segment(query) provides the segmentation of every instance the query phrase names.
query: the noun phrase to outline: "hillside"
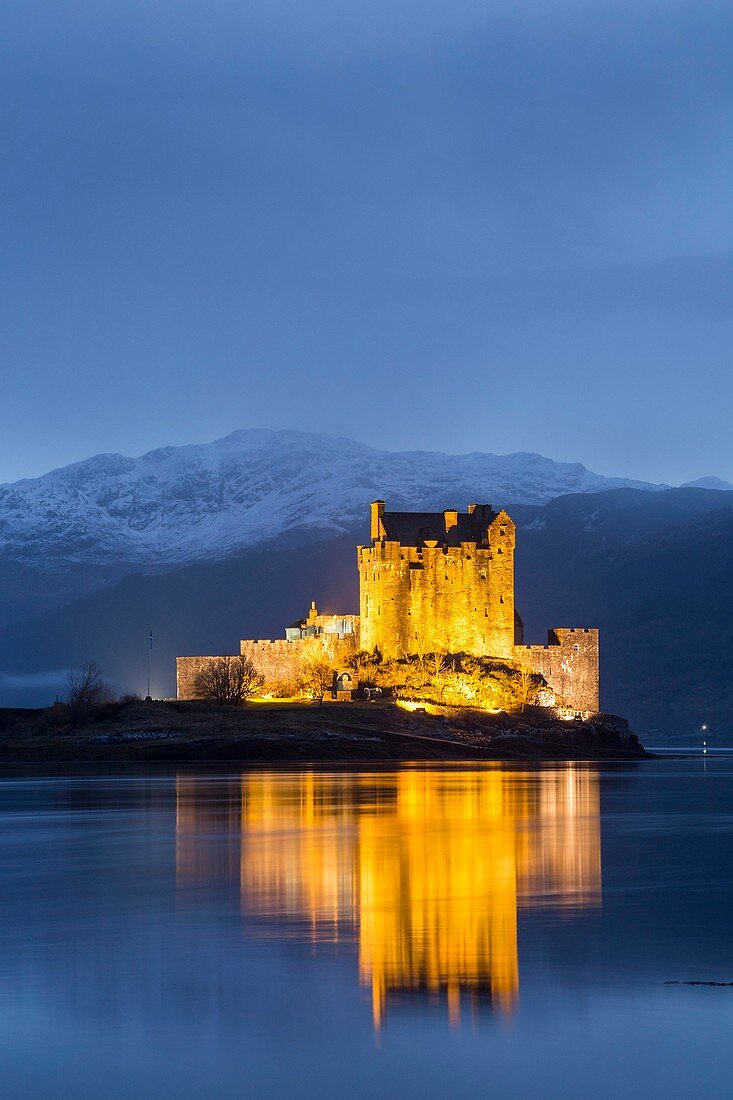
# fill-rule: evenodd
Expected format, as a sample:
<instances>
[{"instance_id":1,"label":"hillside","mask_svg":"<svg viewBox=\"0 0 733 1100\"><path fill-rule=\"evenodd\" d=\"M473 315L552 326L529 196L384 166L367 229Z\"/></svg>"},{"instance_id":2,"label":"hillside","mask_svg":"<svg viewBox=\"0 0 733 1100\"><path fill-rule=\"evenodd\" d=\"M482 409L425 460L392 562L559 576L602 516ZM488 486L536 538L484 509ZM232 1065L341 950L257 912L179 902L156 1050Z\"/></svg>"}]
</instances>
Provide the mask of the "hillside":
<instances>
[{"instance_id":1,"label":"hillside","mask_svg":"<svg viewBox=\"0 0 733 1100\"><path fill-rule=\"evenodd\" d=\"M733 604L733 492L680 488L651 496L625 491L587 497L572 497L550 503L522 536L517 555L517 592L529 634L537 638L543 623L598 625L601 629L602 706L627 716L635 729L651 742L659 743L671 735L689 739L706 722L714 736L733 740L733 628L728 611Z\"/></svg>"}]
</instances>

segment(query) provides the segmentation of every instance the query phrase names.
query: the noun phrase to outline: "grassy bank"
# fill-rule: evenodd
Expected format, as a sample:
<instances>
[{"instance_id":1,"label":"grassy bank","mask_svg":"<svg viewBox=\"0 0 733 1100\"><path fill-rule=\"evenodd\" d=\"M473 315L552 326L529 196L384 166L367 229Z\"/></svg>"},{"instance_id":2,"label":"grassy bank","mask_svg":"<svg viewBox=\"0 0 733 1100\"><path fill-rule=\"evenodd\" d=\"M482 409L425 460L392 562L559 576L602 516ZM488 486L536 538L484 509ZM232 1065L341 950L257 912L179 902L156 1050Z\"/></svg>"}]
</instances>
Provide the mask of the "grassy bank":
<instances>
[{"instance_id":1,"label":"grassy bank","mask_svg":"<svg viewBox=\"0 0 733 1100\"><path fill-rule=\"evenodd\" d=\"M182 763L192 761L353 761L475 759L499 760L638 759L647 755L621 719L604 716L590 722L562 721L536 708L519 714L492 714L456 709L438 715L405 710L389 702L367 703L251 702L241 707L225 707L203 702L130 700L99 706L77 714L65 707L29 712L0 712L0 762L46 762L121 761Z\"/></svg>"}]
</instances>

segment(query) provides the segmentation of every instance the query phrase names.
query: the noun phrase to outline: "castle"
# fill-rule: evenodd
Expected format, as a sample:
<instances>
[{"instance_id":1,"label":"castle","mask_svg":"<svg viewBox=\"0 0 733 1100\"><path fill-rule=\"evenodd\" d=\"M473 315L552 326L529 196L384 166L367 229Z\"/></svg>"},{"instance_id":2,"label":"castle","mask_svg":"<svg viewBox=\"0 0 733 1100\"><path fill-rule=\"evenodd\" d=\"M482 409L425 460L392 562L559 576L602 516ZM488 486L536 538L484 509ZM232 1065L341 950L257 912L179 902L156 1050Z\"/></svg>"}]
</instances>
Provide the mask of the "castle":
<instances>
[{"instance_id":1,"label":"castle","mask_svg":"<svg viewBox=\"0 0 733 1100\"><path fill-rule=\"evenodd\" d=\"M250 659L269 685L295 682L304 660L316 654L326 657L334 668L336 688L347 692L353 685L347 666L356 651L379 652L384 660L428 653L465 653L496 658L543 676L554 704L564 712L588 715L599 711L599 642L598 629L557 627L549 631L546 644L525 645L522 621L515 608L514 579L515 526L508 514L485 504L470 504L466 512L387 512L384 500L371 504L371 544L357 548L360 589L360 615L320 615L314 602L307 618L290 624L281 640L242 640L239 652ZM178 657L177 682L178 698L193 698L196 675L210 658Z\"/></svg>"}]
</instances>

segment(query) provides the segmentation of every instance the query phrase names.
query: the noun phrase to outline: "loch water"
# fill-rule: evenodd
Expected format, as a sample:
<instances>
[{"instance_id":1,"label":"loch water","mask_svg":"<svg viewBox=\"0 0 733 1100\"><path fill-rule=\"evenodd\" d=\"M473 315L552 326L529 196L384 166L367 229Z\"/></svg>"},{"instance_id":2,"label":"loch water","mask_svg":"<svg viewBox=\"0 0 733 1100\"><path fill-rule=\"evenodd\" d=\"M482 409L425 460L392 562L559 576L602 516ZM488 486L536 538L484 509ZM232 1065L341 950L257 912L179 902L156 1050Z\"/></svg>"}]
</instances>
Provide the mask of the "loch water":
<instances>
[{"instance_id":1,"label":"loch water","mask_svg":"<svg viewBox=\"0 0 733 1100\"><path fill-rule=\"evenodd\" d=\"M524 769L500 765L404 766L386 769L315 767L220 771L7 769L0 775L0 1096L20 1098L463 1097L723 1097L733 1095L733 987L668 983L733 982L733 760L693 757L611 765L563 764Z\"/></svg>"}]
</instances>

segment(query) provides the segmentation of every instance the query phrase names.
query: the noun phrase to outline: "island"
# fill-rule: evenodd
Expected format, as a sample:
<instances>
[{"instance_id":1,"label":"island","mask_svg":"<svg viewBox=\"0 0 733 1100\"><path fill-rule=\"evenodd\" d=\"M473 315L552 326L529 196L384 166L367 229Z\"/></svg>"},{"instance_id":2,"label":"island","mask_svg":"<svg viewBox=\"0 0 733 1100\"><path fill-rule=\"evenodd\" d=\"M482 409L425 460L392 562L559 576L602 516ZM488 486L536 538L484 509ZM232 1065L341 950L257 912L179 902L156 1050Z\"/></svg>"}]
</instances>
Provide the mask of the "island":
<instances>
[{"instance_id":1,"label":"island","mask_svg":"<svg viewBox=\"0 0 733 1100\"><path fill-rule=\"evenodd\" d=\"M428 713L427 709L407 709L389 701L273 702L252 702L236 707L199 700L147 701L132 699L97 705L76 719L65 706L35 711L0 711L0 763L69 763L94 762L187 763L344 762L365 763L385 761L513 761L641 759L649 755L622 718L599 714L588 720L559 718L536 706L515 714L492 714L461 708L443 708L443 713Z\"/></svg>"},{"instance_id":2,"label":"island","mask_svg":"<svg viewBox=\"0 0 733 1100\"><path fill-rule=\"evenodd\" d=\"M372 502L370 545L357 547L360 613L320 612L314 600L307 616L289 624L280 639L243 639L236 654L177 657L177 698L168 700L113 699L91 689L101 686L95 672L76 680L68 702L38 712L0 712L0 761L81 761L112 760L186 762L449 760L570 760L639 759L648 755L623 718L601 712L599 630L588 625L550 628L545 643L527 643L514 596L515 525L507 512L482 503L436 513L387 511L384 501Z\"/></svg>"}]
</instances>

